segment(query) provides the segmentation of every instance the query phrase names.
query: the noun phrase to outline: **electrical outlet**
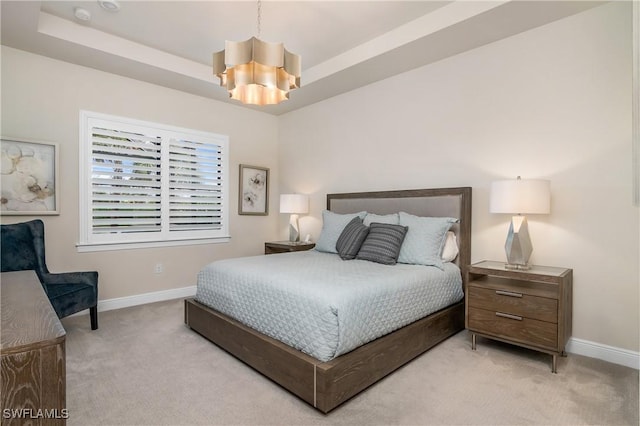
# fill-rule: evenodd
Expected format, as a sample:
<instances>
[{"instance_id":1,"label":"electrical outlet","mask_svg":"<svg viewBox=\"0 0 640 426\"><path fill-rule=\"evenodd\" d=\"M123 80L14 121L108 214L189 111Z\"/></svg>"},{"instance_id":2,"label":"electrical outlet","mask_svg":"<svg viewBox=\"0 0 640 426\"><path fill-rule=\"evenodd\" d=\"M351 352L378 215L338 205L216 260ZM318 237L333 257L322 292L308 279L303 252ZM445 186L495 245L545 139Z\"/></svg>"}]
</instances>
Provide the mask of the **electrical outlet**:
<instances>
[{"instance_id":1,"label":"electrical outlet","mask_svg":"<svg viewBox=\"0 0 640 426\"><path fill-rule=\"evenodd\" d=\"M156 263L155 268L154 270L156 274L159 274L163 272L163 264L161 263Z\"/></svg>"}]
</instances>

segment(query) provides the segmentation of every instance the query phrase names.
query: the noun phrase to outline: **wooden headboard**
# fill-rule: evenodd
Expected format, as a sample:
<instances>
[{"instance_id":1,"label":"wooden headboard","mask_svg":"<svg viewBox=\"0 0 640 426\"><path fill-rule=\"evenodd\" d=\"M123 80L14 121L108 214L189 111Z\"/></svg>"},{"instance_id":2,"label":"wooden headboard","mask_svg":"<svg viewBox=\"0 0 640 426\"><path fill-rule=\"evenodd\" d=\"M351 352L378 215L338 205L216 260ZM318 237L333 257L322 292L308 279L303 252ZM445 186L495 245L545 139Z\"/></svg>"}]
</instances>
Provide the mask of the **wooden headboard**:
<instances>
[{"instance_id":1,"label":"wooden headboard","mask_svg":"<svg viewBox=\"0 0 640 426\"><path fill-rule=\"evenodd\" d=\"M349 193L327 194L327 209L337 213L353 213L363 211L378 214L389 214L403 211L417 216L450 217L458 218L459 222L451 228L456 234L459 247L459 253L455 263L460 267L466 291L467 268L471 260L471 199L472 191L471 187L459 187L457 188L444 188L388 191Z\"/></svg>"}]
</instances>

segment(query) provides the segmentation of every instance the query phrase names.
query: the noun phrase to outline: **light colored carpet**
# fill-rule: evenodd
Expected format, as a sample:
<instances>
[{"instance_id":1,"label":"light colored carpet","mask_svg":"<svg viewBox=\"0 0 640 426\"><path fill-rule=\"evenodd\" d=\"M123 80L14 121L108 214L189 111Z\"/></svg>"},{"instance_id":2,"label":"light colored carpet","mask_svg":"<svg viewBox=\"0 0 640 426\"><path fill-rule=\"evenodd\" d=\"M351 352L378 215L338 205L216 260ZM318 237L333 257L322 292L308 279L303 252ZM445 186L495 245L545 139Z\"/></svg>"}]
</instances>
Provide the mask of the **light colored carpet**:
<instances>
[{"instance_id":1,"label":"light colored carpet","mask_svg":"<svg viewBox=\"0 0 640 426\"><path fill-rule=\"evenodd\" d=\"M479 338L477 351L471 351L469 335L464 331L449 339L331 412L324 415L186 327L183 322L183 301L175 300L100 313L100 330L90 331L88 316L69 317L62 321L67 333L67 405L70 416L67 425L274 425L278 424L295 425L443 425L456 424L515 425L519 424L570 425L638 425L638 371L628 368L572 354L558 360L558 374L550 373L550 356Z\"/></svg>"}]
</instances>

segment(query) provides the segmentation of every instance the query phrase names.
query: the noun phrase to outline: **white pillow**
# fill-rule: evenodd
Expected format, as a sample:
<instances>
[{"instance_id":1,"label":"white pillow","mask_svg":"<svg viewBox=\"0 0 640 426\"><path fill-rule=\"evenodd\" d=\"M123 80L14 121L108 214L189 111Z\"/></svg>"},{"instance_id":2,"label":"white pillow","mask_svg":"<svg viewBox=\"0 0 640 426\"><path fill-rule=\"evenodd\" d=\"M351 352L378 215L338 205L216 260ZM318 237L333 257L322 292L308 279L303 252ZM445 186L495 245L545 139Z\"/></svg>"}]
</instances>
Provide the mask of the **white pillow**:
<instances>
[{"instance_id":1,"label":"white pillow","mask_svg":"<svg viewBox=\"0 0 640 426\"><path fill-rule=\"evenodd\" d=\"M396 213L385 215L379 215L371 213L367 213L363 221L364 225L368 226L372 223L377 222L375 223L395 224L395 225L399 224L399 217L398 213Z\"/></svg>"},{"instance_id":2,"label":"white pillow","mask_svg":"<svg viewBox=\"0 0 640 426\"><path fill-rule=\"evenodd\" d=\"M318 251L332 253L338 253L336 246L337 241L345 227L353 218L357 217L364 218L366 214L364 211L352 214L339 214L326 210L322 211L323 221L323 226L319 237L316 243L315 249Z\"/></svg>"},{"instance_id":3,"label":"white pillow","mask_svg":"<svg viewBox=\"0 0 640 426\"><path fill-rule=\"evenodd\" d=\"M446 237L445 242L442 253L442 262L450 262L454 261L458 254L459 250L457 243L457 238L454 232L448 230Z\"/></svg>"}]
</instances>

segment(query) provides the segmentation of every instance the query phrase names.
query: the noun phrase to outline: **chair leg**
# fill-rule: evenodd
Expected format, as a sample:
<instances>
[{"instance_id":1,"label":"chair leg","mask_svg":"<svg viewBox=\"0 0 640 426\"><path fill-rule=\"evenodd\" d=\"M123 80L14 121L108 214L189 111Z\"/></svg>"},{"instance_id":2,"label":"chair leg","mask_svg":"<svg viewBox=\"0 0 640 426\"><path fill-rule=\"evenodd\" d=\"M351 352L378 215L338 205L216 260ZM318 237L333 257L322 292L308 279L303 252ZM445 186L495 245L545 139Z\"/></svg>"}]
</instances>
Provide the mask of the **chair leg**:
<instances>
[{"instance_id":1,"label":"chair leg","mask_svg":"<svg viewBox=\"0 0 640 426\"><path fill-rule=\"evenodd\" d=\"M98 317L97 306L95 306L90 308L91 329L94 330L98 329Z\"/></svg>"}]
</instances>

